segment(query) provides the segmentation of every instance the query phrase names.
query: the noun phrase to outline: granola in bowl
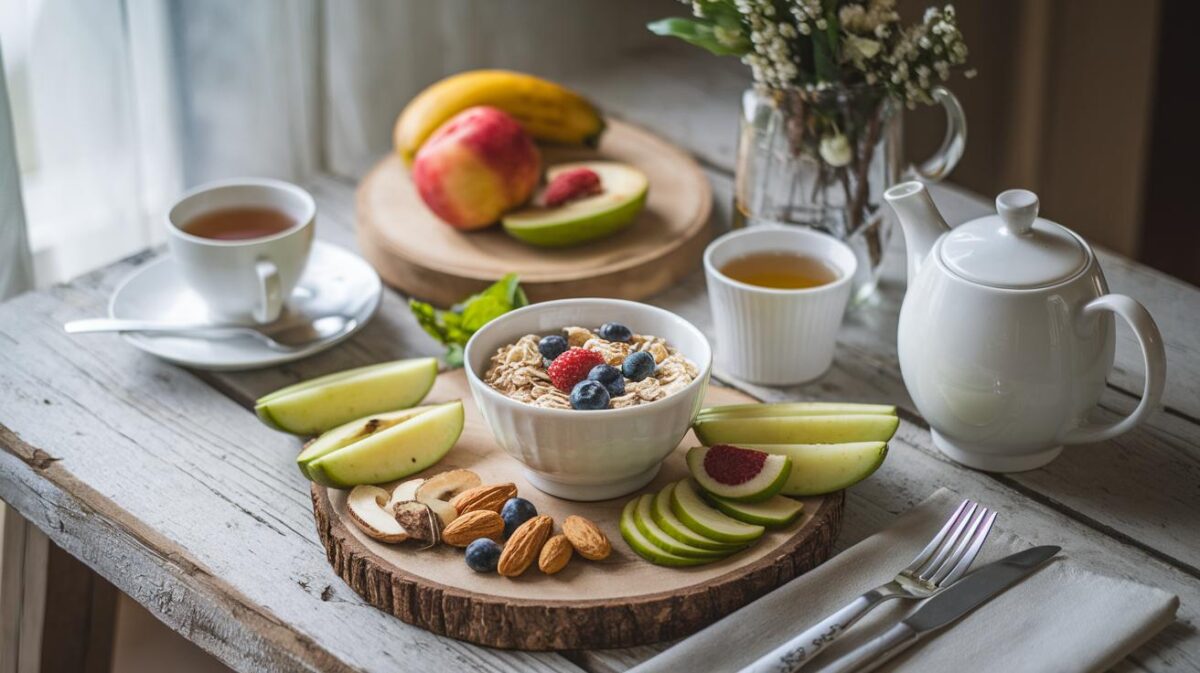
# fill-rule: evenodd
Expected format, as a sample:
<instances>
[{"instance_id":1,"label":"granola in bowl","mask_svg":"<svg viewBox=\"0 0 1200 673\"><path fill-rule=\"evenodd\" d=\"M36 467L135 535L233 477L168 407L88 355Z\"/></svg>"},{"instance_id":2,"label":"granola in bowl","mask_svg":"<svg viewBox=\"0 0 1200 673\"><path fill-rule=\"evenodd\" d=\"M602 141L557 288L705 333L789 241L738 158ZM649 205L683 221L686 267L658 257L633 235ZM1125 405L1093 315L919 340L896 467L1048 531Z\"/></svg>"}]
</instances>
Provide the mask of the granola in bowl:
<instances>
[{"instance_id":1,"label":"granola in bowl","mask_svg":"<svg viewBox=\"0 0 1200 673\"><path fill-rule=\"evenodd\" d=\"M684 389L701 374L697 366L658 336L633 334L621 325L607 324L597 331L577 326L565 327L560 335L527 334L513 343L500 347L492 357L483 379L485 383L507 397L523 403L545 408L580 409L624 408L654 402ZM610 381L602 386L606 390L600 401L580 401L580 388L588 388L588 382L602 383L590 369L599 369L604 365L618 373L620 381ZM582 367L575 376L558 374L553 367L564 357L582 360ZM626 363L634 353L646 353L631 360L645 362L653 361L652 370L631 377L619 374L629 371ZM554 358L546 358L544 342L555 336L562 337L566 351ZM612 325L624 331L625 340L600 336ZM581 349L589 354L576 353Z\"/></svg>"}]
</instances>

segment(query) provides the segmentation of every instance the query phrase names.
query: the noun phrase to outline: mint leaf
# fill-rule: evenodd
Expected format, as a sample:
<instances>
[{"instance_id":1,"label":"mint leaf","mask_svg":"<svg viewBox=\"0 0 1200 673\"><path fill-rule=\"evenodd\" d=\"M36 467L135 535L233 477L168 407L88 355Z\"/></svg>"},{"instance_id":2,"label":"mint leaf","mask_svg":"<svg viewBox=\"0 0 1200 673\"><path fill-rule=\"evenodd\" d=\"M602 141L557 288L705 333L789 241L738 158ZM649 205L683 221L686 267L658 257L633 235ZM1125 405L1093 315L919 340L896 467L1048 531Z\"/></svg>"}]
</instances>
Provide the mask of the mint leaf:
<instances>
[{"instance_id":1,"label":"mint leaf","mask_svg":"<svg viewBox=\"0 0 1200 673\"><path fill-rule=\"evenodd\" d=\"M452 367L463 366L463 348L474 333L490 321L512 310L528 305L529 301L519 283L519 277L515 274L508 274L494 284L454 305L448 310L440 310L425 302L409 300L410 311L424 331L448 349L444 357L447 364Z\"/></svg>"}]
</instances>

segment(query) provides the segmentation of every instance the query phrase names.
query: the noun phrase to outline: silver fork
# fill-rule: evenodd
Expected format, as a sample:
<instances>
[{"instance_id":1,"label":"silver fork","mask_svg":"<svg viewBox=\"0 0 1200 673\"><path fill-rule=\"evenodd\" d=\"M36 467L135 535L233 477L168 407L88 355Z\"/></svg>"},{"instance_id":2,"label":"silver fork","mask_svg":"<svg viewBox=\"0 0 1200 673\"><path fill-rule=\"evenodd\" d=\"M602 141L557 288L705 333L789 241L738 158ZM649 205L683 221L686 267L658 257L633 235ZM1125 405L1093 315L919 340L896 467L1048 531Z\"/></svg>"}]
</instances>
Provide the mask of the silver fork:
<instances>
[{"instance_id":1,"label":"silver fork","mask_svg":"<svg viewBox=\"0 0 1200 673\"><path fill-rule=\"evenodd\" d=\"M921 553L891 581L867 592L742 670L738 673L791 673L799 669L877 605L891 599L924 599L932 596L961 577L971 566L990 531L996 514L968 499L963 501Z\"/></svg>"}]
</instances>

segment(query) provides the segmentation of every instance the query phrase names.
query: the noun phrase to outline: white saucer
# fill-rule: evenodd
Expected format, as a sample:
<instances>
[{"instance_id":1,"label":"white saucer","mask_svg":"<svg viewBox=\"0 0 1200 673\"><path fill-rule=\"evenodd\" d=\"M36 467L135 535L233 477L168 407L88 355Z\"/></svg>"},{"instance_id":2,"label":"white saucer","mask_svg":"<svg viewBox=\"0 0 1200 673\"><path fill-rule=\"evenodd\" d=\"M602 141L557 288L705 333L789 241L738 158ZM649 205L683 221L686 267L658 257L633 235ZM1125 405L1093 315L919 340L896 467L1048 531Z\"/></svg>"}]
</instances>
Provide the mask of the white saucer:
<instances>
[{"instance_id":1,"label":"white saucer","mask_svg":"<svg viewBox=\"0 0 1200 673\"><path fill-rule=\"evenodd\" d=\"M212 340L173 336L155 336L131 333L123 336L133 346L175 364L211 370L241 370L277 365L310 356L343 341L364 327L379 306L383 287L375 271L365 260L340 247L318 241L314 243L308 264L280 320L294 320L303 316L348 315L357 323L350 329L292 352L280 352L251 337ZM110 302L109 313L112 318L191 323L208 321L208 312L203 300L184 283L171 257L164 257L135 272L117 288Z\"/></svg>"}]
</instances>

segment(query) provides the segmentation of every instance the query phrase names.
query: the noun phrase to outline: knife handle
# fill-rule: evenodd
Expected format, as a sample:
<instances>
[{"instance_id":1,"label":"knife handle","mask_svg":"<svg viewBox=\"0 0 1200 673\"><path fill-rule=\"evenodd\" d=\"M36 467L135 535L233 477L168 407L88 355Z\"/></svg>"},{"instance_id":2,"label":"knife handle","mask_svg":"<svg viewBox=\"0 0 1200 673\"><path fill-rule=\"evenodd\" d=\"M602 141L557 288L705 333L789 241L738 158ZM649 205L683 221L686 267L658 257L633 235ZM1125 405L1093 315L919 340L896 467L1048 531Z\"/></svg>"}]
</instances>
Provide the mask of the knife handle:
<instances>
[{"instance_id":1,"label":"knife handle","mask_svg":"<svg viewBox=\"0 0 1200 673\"><path fill-rule=\"evenodd\" d=\"M917 632L902 622L898 622L887 631L840 658L821 670L821 673L866 673L874 670L916 642L919 636Z\"/></svg>"},{"instance_id":2,"label":"knife handle","mask_svg":"<svg viewBox=\"0 0 1200 673\"><path fill-rule=\"evenodd\" d=\"M885 585L865 593L848 604L805 630L743 669L738 673L791 673L798 670L836 639L847 629L881 602L898 596Z\"/></svg>"}]
</instances>

